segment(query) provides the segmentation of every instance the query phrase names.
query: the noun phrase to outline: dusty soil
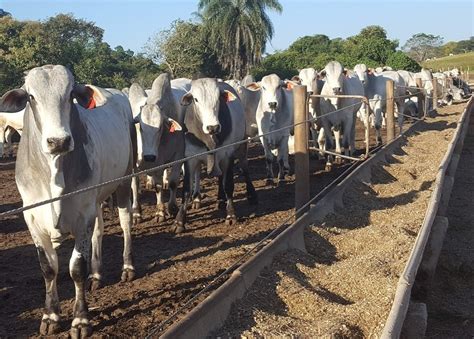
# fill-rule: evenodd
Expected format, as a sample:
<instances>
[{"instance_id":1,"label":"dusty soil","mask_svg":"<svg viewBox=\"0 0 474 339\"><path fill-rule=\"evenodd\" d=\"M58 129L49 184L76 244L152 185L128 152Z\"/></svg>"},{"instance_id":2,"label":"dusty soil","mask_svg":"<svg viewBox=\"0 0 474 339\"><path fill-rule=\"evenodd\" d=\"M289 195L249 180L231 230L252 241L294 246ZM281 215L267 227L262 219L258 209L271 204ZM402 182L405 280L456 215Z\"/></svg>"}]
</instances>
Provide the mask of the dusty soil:
<instances>
[{"instance_id":1,"label":"dusty soil","mask_svg":"<svg viewBox=\"0 0 474 339\"><path fill-rule=\"evenodd\" d=\"M471 115L470 130L466 138L455 177L455 181L449 204L448 213L449 227L444 242L433 285L429 292L427 305L428 313L428 325L426 338L474 338L474 219L473 215L474 207L474 115Z\"/></svg>"},{"instance_id":2,"label":"dusty soil","mask_svg":"<svg viewBox=\"0 0 474 339\"><path fill-rule=\"evenodd\" d=\"M265 165L262 147L255 143L251 148L250 171L261 202L257 207L247 205L245 198L245 186L239 178L235 192L236 210L239 220L237 226L227 227L224 222L225 215L216 208L216 180L205 179L203 191L206 196L201 209L191 212L187 232L177 236L170 232L171 219L158 226L154 219L154 192L143 191L144 221L132 229L135 263L137 277L133 282L120 283L122 238L117 216L105 211L105 234L103 242L104 261L103 272L105 287L87 296L94 333L100 335L144 337L153 325L159 324L228 267L247 250L268 234L293 212L294 200L293 176L285 186L269 188L265 186ZM0 337L37 336L44 302L44 284L34 246L21 214L0 221ZM72 320L72 308L74 289L68 270L68 261L74 244L70 238L58 250L60 265L58 280L58 289L61 302L61 336L66 336ZM0 166L0 213L22 205L15 185L13 165ZM338 166L330 173L324 173L324 163L311 159L311 194L317 193L343 171L347 165ZM363 148L362 138L363 130L358 128L358 147ZM0 162L12 161L7 159Z\"/></svg>"},{"instance_id":3,"label":"dusty soil","mask_svg":"<svg viewBox=\"0 0 474 339\"><path fill-rule=\"evenodd\" d=\"M389 313L399 277L405 265L418 231L421 226L432 190L439 164L445 153L465 104L440 109L438 117L419 124L402 150L393 155L388 165L373 170L372 184L357 183L347 190L343 198L345 208L329 215L321 225L312 225L305 231L306 253L295 250L282 253L275 259L271 267L265 269L244 298L235 304L223 328L217 331L213 336L232 337L238 336L255 338L270 337L378 337Z\"/></svg>"}]
</instances>

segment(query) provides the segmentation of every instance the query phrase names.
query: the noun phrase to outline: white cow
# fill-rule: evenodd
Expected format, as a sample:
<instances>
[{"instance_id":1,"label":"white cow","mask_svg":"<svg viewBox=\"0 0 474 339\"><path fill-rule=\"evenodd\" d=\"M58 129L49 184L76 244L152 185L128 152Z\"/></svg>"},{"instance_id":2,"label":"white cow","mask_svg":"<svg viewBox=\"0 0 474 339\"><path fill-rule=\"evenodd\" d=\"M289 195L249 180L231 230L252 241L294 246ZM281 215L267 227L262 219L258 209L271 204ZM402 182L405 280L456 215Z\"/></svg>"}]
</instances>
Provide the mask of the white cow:
<instances>
[{"instance_id":1,"label":"white cow","mask_svg":"<svg viewBox=\"0 0 474 339\"><path fill-rule=\"evenodd\" d=\"M184 134L182 127L184 120L185 108L180 105L180 99L186 92L186 88L190 87L190 79L187 84L179 84L179 88L173 87L168 74L160 74L155 80L144 105L140 109L140 113L133 119L137 125L137 138L142 147L139 151L137 166L141 170L158 166L184 157ZM166 212L162 197L164 170L154 172L151 176L157 199L157 209L156 216L158 223L165 220ZM177 164L171 167L170 174L167 178L170 191L170 197L168 205L168 212L174 216L177 212L176 193L178 185L181 165ZM141 210L139 202L139 178L135 176L132 181L133 201L133 218L136 223L141 220ZM141 93L139 85L133 83L132 88Z\"/></svg>"},{"instance_id":2,"label":"white cow","mask_svg":"<svg viewBox=\"0 0 474 339\"><path fill-rule=\"evenodd\" d=\"M3 158L7 154L10 158L13 154L12 137L16 130L21 137L23 126L23 121L25 109L18 112L8 113L0 112L0 123L2 126L1 128L3 129L2 138L0 145L0 154Z\"/></svg>"},{"instance_id":3,"label":"white cow","mask_svg":"<svg viewBox=\"0 0 474 339\"><path fill-rule=\"evenodd\" d=\"M210 78L192 80L191 88L181 99L182 105L187 106L184 124L187 130L185 137L185 157L190 156L237 142L245 139L245 123L243 105L232 87L224 82L220 82ZM237 221L234 210L233 197L234 184L233 173L234 158L238 157L239 146L231 146L218 150L213 154L194 158L185 162L185 175L183 189L183 203L177 215L173 229L177 233L184 232L186 223L188 205L191 201L191 188L199 170L202 164L207 164L207 171L210 176L218 176L219 180L218 200L220 209L225 206L227 215L226 224L233 225ZM247 190L247 196L250 203L257 203L256 193L251 181L247 168L241 166L246 178Z\"/></svg>"},{"instance_id":4,"label":"white cow","mask_svg":"<svg viewBox=\"0 0 474 339\"><path fill-rule=\"evenodd\" d=\"M330 137L334 132L336 153L341 154L340 133L343 132L342 147L343 145L345 155L353 154L355 150L355 131L356 115L361 105L361 98L346 98L324 97L320 99L321 122L326 136L325 144L330 141ZM342 65L336 61L332 61L325 66L323 74L325 74L325 82L320 94L329 96L338 95L364 95L364 89L360 81L357 76L347 73L345 74ZM326 165L326 170L330 170L333 156L329 156ZM321 149L330 148L320 144Z\"/></svg>"},{"instance_id":5,"label":"white cow","mask_svg":"<svg viewBox=\"0 0 474 339\"><path fill-rule=\"evenodd\" d=\"M322 88L324 84L324 81L320 79L318 71L313 68L305 68L300 70L298 76L294 76L291 81L296 81L298 84L306 86L309 97L314 94L320 94ZM322 129L317 120L313 120L311 124L311 133L315 144L323 144L325 136L323 127ZM317 110L319 99L313 98L310 99L309 110L310 118L317 119ZM324 154L321 149L320 156Z\"/></svg>"},{"instance_id":6,"label":"white cow","mask_svg":"<svg viewBox=\"0 0 474 339\"><path fill-rule=\"evenodd\" d=\"M261 82L248 85L249 89L260 90L260 99L256 115L256 119L259 135L261 135L288 126L292 126L294 121L293 112L293 94L292 90L286 90L287 83L282 80L275 73L262 78ZM274 180L273 165L274 156L276 156L278 161L279 171L278 178L279 182L285 182L285 175L289 174L290 168L288 159L289 155L289 140L290 134L293 134L293 128L289 128L282 131L261 137L261 141L264 148L266 162L267 174L266 185L272 185Z\"/></svg>"},{"instance_id":7,"label":"white cow","mask_svg":"<svg viewBox=\"0 0 474 339\"><path fill-rule=\"evenodd\" d=\"M25 206L131 173L134 161L133 156L132 120L130 106L125 96L119 91L108 91L95 87L75 84L73 74L63 66L49 65L33 69L26 75L24 88L7 92L0 100L0 111L18 111L26 107L23 133L19 146L16 165L16 182ZM37 250L40 264L46 286L46 301L40 329L40 335L50 335L59 332L59 301L56 284L58 269L58 257L55 249L68 233L74 235L75 244L69 263L70 275L74 282L76 294L71 332L71 338L82 338L90 335L91 331L85 294L88 267L90 262L90 276L96 288L100 279L101 247L103 232L103 223L100 203L116 191L121 226L124 232L123 270L122 281L134 278L130 230L132 223L130 196L130 179L79 194L67 199L24 211L24 217ZM73 98L77 100L78 104L73 103Z\"/></svg>"},{"instance_id":8,"label":"white cow","mask_svg":"<svg viewBox=\"0 0 474 339\"><path fill-rule=\"evenodd\" d=\"M387 71L380 73L363 72L357 71L356 73L361 81L364 80L364 89L365 95L369 100L369 104L371 109L374 114L374 124L376 131L376 143L379 144L382 142L381 132L380 130L383 124L386 107L386 85L388 80L393 80L395 89L394 95L397 108L399 113L398 118L398 122L400 133L402 132L404 108L406 88L406 84L402 77L396 71ZM366 121L365 117L362 121ZM359 69L362 70L363 66Z\"/></svg>"}]
</instances>

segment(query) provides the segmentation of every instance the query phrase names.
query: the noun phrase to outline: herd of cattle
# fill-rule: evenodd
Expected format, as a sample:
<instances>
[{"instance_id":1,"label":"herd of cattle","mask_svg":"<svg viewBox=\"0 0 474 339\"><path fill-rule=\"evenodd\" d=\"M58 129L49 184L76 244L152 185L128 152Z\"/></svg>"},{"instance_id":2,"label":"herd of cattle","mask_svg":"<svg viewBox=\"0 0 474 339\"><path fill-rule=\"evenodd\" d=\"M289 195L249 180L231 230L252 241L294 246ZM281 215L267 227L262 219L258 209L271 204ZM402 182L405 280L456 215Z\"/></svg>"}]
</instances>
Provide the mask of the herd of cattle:
<instances>
[{"instance_id":1,"label":"herd of cattle","mask_svg":"<svg viewBox=\"0 0 474 339\"><path fill-rule=\"evenodd\" d=\"M405 94L416 94L416 78L421 78L428 97L436 90L440 99L449 102L469 94L469 89L455 70L448 74L423 70L419 73L378 69L370 70L364 65L358 65L352 70L345 70L339 62L330 62L320 73L312 68L303 69L290 80L283 80L274 74L263 77L259 83L249 76L240 81L205 78L195 80L170 78L168 74L158 75L150 89L144 89L137 83L122 91L75 83L73 75L66 67L48 65L28 71L23 87L6 92L0 99L0 117L4 125L5 146L10 145L13 129L21 134L16 163L16 182L25 206L146 169L173 162L169 171L155 171L146 180L156 191L158 223L170 215L175 216L174 231L180 233L186 228L188 205L199 209L201 166L206 166L209 176L218 177L218 206L226 211L226 224L233 225L236 221L233 202L234 180L234 159L238 162L246 183L248 202L254 204L259 202L248 169L246 139L259 135L264 148L267 171L267 184L274 184L273 162L276 157L279 170L278 181L283 181L290 170L288 159L293 147L293 85L306 85L308 93L326 95L318 100L310 100L311 135L321 151L333 149L338 153L352 154L355 150L355 128L357 116L365 122L369 113L379 141L385 108L386 81L395 81L395 94L400 132L404 116L411 106ZM114 183L61 200L24 211L24 217L36 247L46 286L46 302L39 333L45 335L59 332L59 302L56 285L58 258L55 249L69 233L74 236L75 245L69 264L70 275L75 285L76 295L71 332L72 337L84 337L91 333L85 294L87 279L91 289L99 288L101 279L103 222L101 203L115 193L124 240L122 281L132 280L135 274L132 258L131 231L132 224L141 220L139 177ZM184 165L183 198L181 206L177 205L176 192ZM371 110L367 111L358 98L337 97L337 95L367 96ZM169 202L164 204L163 189L167 187L170 192ZM433 88L431 81L434 76L439 87ZM333 159L328 156L327 165L331 166ZM191 157L183 163L180 159Z\"/></svg>"}]
</instances>

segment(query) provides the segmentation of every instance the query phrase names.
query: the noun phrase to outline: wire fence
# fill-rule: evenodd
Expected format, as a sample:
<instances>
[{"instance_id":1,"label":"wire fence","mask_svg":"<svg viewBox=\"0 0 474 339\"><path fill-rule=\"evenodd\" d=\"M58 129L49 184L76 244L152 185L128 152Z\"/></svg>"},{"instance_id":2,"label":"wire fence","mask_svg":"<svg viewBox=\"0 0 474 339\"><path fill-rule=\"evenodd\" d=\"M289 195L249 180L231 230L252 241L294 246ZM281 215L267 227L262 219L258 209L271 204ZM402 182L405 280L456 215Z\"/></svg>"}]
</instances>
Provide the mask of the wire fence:
<instances>
[{"instance_id":1,"label":"wire fence","mask_svg":"<svg viewBox=\"0 0 474 339\"><path fill-rule=\"evenodd\" d=\"M180 159L173 161L154 167L136 172L110 180L70 192L57 197L48 199L32 204L0 213L0 219L17 214L38 207L58 201L70 198L77 195L112 184L121 182L138 176L165 169L177 164L181 164L189 160L201 157L218 152L221 150L236 146L256 140L272 134L279 133L293 128L298 125L305 124L316 121L318 118L310 118L298 123L283 127L249 138L222 146L212 150L202 152ZM350 160L360 160L329 151L321 150L327 153L349 159ZM359 102L328 113L326 115L333 114L359 104Z\"/></svg>"},{"instance_id":2,"label":"wire fence","mask_svg":"<svg viewBox=\"0 0 474 339\"><path fill-rule=\"evenodd\" d=\"M104 182L93 185L64 194L60 196L48 199L32 204L0 213L0 219L10 216L38 207L75 196L83 193L109 185L120 182L142 175L165 169L177 164L181 164L189 160L218 152L224 149L236 146L256 140L272 134L279 133L295 127L299 125L314 122L319 119L363 103L363 98L361 101L344 107L325 114L319 117L310 118L296 124L282 127L272 131L239 141L219 147L215 149L203 152L147 169L139 171ZM327 154L336 156L353 161L362 161L364 158L357 158L318 148L316 150ZM424 88L407 86L397 86L405 88L414 88L427 92ZM408 95L394 97L394 99L413 97L415 95ZM15 164L15 162L0 163L0 167ZM403 114L401 115L417 120L422 119ZM382 99L369 99L368 102L378 101ZM425 101L425 113L426 111L426 99Z\"/></svg>"}]
</instances>

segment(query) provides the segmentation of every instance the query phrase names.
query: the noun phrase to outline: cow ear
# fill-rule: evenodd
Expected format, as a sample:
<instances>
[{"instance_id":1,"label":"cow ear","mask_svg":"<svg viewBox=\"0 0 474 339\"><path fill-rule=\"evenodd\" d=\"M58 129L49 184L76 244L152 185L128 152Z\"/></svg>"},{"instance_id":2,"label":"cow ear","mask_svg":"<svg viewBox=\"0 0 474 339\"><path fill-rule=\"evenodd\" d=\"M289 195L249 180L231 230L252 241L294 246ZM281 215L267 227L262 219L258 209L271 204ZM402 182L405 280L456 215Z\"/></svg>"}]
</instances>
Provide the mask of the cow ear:
<instances>
[{"instance_id":1,"label":"cow ear","mask_svg":"<svg viewBox=\"0 0 474 339\"><path fill-rule=\"evenodd\" d=\"M172 133L176 131L182 131L182 127L181 126L178 122L171 118L168 118L168 129L170 133Z\"/></svg>"},{"instance_id":2,"label":"cow ear","mask_svg":"<svg viewBox=\"0 0 474 339\"><path fill-rule=\"evenodd\" d=\"M292 81L299 82L297 83L301 82L301 80L299 76L297 75L296 75L292 77L291 80Z\"/></svg>"},{"instance_id":3,"label":"cow ear","mask_svg":"<svg viewBox=\"0 0 474 339\"><path fill-rule=\"evenodd\" d=\"M326 71L323 69L319 74L320 78L324 78L326 75Z\"/></svg>"},{"instance_id":4,"label":"cow ear","mask_svg":"<svg viewBox=\"0 0 474 339\"><path fill-rule=\"evenodd\" d=\"M17 112L22 110L25 108L28 101L28 94L25 90L21 89L15 89L7 92L0 98L0 111L7 113Z\"/></svg>"},{"instance_id":5,"label":"cow ear","mask_svg":"<svg viewBox=\"0 0 474 339\"><path fill-rule=\"evenodd\" d=\"M181 105L183 106L187 106L191 104L192 103L193 97L192 93L188 92L181 98Z\"/></svg>"},{"instance_id":6,"label":"cow ear","mask_svg":"<svg viewBox=\"0 0 474 339\"><path fill-rule=\"evenodd\" d=\"M346 76L348 76L348 70L345 68L344 67L343 74Z\"/></svg>"},{"instance_id":7,"label":"cow ear","mask_svg":"<svg viewBox=\"0 0 474 339\"><path fill-rule=\"evenodd\" d=\"M87 109L92 109L96 107L96 103L94 97L94 91L91 87L84 85L79 84L75 84L75 85L72 92L72 96L76 99L78 104Z\"/></svg>"},{"instance_id":8,"label":"cow ear","mask_svg":"<svg viewBox=\"0 0 474 339\"><path fill-rule=\"evenodd\" d=\"M237 99L237 96L235 95L231 92L227 90L224 90L221 94L221 96L226 103L233 101Z\"/></svg>"},{"instance_id":9,"label":"cow ear","mask_svg":"<svg viewBox=\"0 0 474 339\"><path fill-rule=\"evenodd\" d=\"M290 80L286 80L281 84L283 88L285 88L289 90L292 90L295 86L299 85L298 84Z\"/></svg>"},{"instance_id":10,"label":"cow ear","mask_svg":"<svg viewBox=\"0 0 474 339\"><path fill-rule=\"evenodd\" d=\"M260 90L260 88L261 88L259 84L255 82L253 82L249 84L245 87L247 88L251 90L257 91L255 90Z\"/></svg>"}]
</instances>

